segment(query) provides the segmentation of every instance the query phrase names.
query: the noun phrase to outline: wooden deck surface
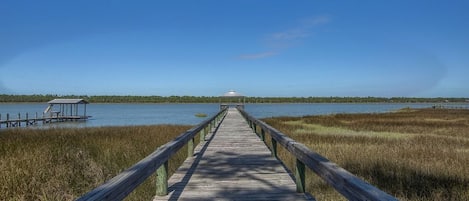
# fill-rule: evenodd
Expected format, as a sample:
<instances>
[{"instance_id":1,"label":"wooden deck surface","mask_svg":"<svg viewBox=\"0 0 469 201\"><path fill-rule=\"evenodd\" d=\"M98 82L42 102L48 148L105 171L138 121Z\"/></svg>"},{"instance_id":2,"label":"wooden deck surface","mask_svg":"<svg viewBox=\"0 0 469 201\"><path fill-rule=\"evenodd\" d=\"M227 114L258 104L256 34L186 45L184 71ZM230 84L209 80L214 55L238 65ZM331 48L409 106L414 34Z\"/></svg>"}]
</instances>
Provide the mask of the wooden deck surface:
<instances>
[{"instance_id":1,"label":"wooden deck surface","mask_svg":"<svg viewBox=\"0 0 469 201\"><path fill-rule=\"evenodd\" d=\"M169 195L165 196L156 196L153 201L170 200L202 200L206 201L215 200L314 200L311 196L300 193L296 193L296 186L291 176L280 162L272 156L270 152L264 144L249 127L241 115L236 109L230 108L227 115L217 130L211 135L207 136L208 141L204 143L200 143L195 152L195 156L187 159L184 163L169 180Z\"/></svg>"}]
</instances>

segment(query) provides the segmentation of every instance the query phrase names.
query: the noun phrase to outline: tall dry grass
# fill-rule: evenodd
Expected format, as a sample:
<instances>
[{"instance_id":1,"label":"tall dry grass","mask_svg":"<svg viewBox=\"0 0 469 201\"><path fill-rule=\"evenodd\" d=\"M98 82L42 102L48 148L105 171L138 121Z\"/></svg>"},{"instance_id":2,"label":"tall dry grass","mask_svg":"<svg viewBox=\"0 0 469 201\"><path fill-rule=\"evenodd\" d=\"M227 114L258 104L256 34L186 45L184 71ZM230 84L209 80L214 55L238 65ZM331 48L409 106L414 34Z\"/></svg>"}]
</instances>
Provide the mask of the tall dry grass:
<instances>
[{"instance_id":1,"label":"tall dry grass","mask_svg":"<svg viewBox=\"0 0 469 201\"><path fill-rule=\"evenodd\" d=\"M402 200L469 200L469 110L443 109L424 109L414 110L406 109L398 112L382 114L342 114L319 116L270 118L264 120L269 124L302 143L359 177ZM311 172L308 172L307 190L313 194L318 200L344 200L340 195ZM289 167L293 167L293 158L286 150L280 150L279 156Z\"/></svg>"},{"instance_id":2,"label":"tall dry grass","mask_svg":"<svg viewBox=\"0 0 469 201\"><path fill-rule=\"evenodd\" d=\"M71 129L64 128L44 129L6 129L0 131L0 200L73 200L123 171L155 150L161 145L173 139L178 135L190 128L190 126L158 125L160 126L147 126L113 127ZM149 200L155 195L155 177L153 175L126 200ZM173 172L186 157L188 150L182 149L170 162L170 168Z\"/></svg>"}]
</instances>

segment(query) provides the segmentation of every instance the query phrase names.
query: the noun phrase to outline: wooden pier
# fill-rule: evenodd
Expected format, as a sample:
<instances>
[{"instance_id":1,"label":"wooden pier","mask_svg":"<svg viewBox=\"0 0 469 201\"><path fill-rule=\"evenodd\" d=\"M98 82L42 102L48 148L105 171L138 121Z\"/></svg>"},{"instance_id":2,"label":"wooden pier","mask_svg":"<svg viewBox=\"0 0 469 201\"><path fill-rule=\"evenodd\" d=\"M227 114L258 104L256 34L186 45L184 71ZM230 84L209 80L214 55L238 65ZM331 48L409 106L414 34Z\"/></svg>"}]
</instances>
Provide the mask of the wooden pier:
<instances>
[{"instance_id":1,"label":"wooden pier","mask_svg":"<svg viewBox=\"0 0 469 201\"><path fill-rule=\"evenodd\" d=\"M90 191L78 199L78 201L93 200L122 200L156 171L156 196L153 201L170 200L293 200L315 200L312 196L305 192L305 168L310 169L349 200L393 201L397 199L362 180L318 154L261 121L254 118L243 110L228 107L159 148L142 160L105 183ZM168 161L179 150L185 146L188 150L188 158L178 170L168 180ZM277 158L277 146L282 146L296 158L296 170L288 171ZM271 147L268 149L265 143L265 135L270 135ZM197 135L201 138L198 146L194 149L194 140ZM290 172L294 172L293 176Z\"/></svg>"},{"instance_id":2,"label":"wooden pier","mask_svg":"<svg viewBox=\"0 0 469 201\"><path fill-rule=\"evenodd\" d=\"M73 121L85 120L88 119L88 116L61 116L57 115L53 116L47 116L49 117L44 116L38 117L38 115L36 112L34 117L30 117L28 113L26 113L23 119L20 113L15 117L17 118L12 118L11 119L10 114L6 114L5 117L7 119L2 119L2 115L0 115L0 128L5 127L7 128L12 127L32 126L42 124L42 125L47 124L58 122Z\"/></svg>"},{"instance_id":3,"label":"wooden pier","mask_svg":"<svg viewBox=\"0 0 469 201\"><path fill-rule=\"evenodd\" d=\"M199 146L196 157L188 159L169 180L169 194L165 196L156 196L154 201L173 200L292 200L314 200L303 193L297 193L296 189L296 185L292 177L278 160L272 156L270 151L256 135L248 125L246 121L236 109L230 108L223 122L215 133L205 145Z\"/></svg>"}]
</instances>

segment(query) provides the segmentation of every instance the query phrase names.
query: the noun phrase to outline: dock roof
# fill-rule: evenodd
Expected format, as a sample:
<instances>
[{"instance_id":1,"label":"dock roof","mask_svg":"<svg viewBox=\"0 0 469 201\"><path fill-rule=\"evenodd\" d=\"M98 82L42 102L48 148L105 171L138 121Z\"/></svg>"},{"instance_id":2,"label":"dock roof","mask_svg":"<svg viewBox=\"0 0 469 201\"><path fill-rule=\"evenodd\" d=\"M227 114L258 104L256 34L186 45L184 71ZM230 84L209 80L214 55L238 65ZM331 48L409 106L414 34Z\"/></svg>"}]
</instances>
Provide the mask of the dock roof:
<instances>
[{"instance_id":1,"label":"dock roof","mask_svg":"<svg viewBox=\"0 0 469 201\"><path fill-rule=\"evenodd\" d=\"M244 97L243 95L233 90L228 91L230 92L225 93L222 97Z\"/></svg>"},{"instance_id":2,"label":"dock roof","mask_svg":"<svg viewBox=\"0 0 469 201\"><path fill-rule=\"evenodd\" d=\"M88 102L83 99L54 99L50 101L49 100L48 104L88 104Z\"/></svg>"}]
</instances>

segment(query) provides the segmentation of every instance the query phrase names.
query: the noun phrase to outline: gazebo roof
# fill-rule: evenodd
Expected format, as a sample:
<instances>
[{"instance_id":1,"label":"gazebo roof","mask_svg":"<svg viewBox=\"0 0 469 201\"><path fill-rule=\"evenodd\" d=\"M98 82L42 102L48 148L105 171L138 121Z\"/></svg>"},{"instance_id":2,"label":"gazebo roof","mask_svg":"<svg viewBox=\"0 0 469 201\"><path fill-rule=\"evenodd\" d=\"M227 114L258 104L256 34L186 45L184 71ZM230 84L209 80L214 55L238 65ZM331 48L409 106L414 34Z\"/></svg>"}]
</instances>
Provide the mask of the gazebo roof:
<instances>
[{"instance_id":1,"label":"gazebo roof","mask_svg":"<svg viewBox=\"0 0 469 201\"><path fill-rule=\"evenodd\" d=\"M224 93L225 94L221 97L243 97L245 96L233 90L229 90L231 91Z\"/></svg>"},{"instance_id":2,"label":"gazebo roof","mask_svg":"<svg viewBox=\"0 0 469 201\"><path fill-rule=\"evenodd\" d=\"M88 104L88 102L83 99L54 99L50 101L49 100L48 104Z\"/></svg>"}]
</instances>

